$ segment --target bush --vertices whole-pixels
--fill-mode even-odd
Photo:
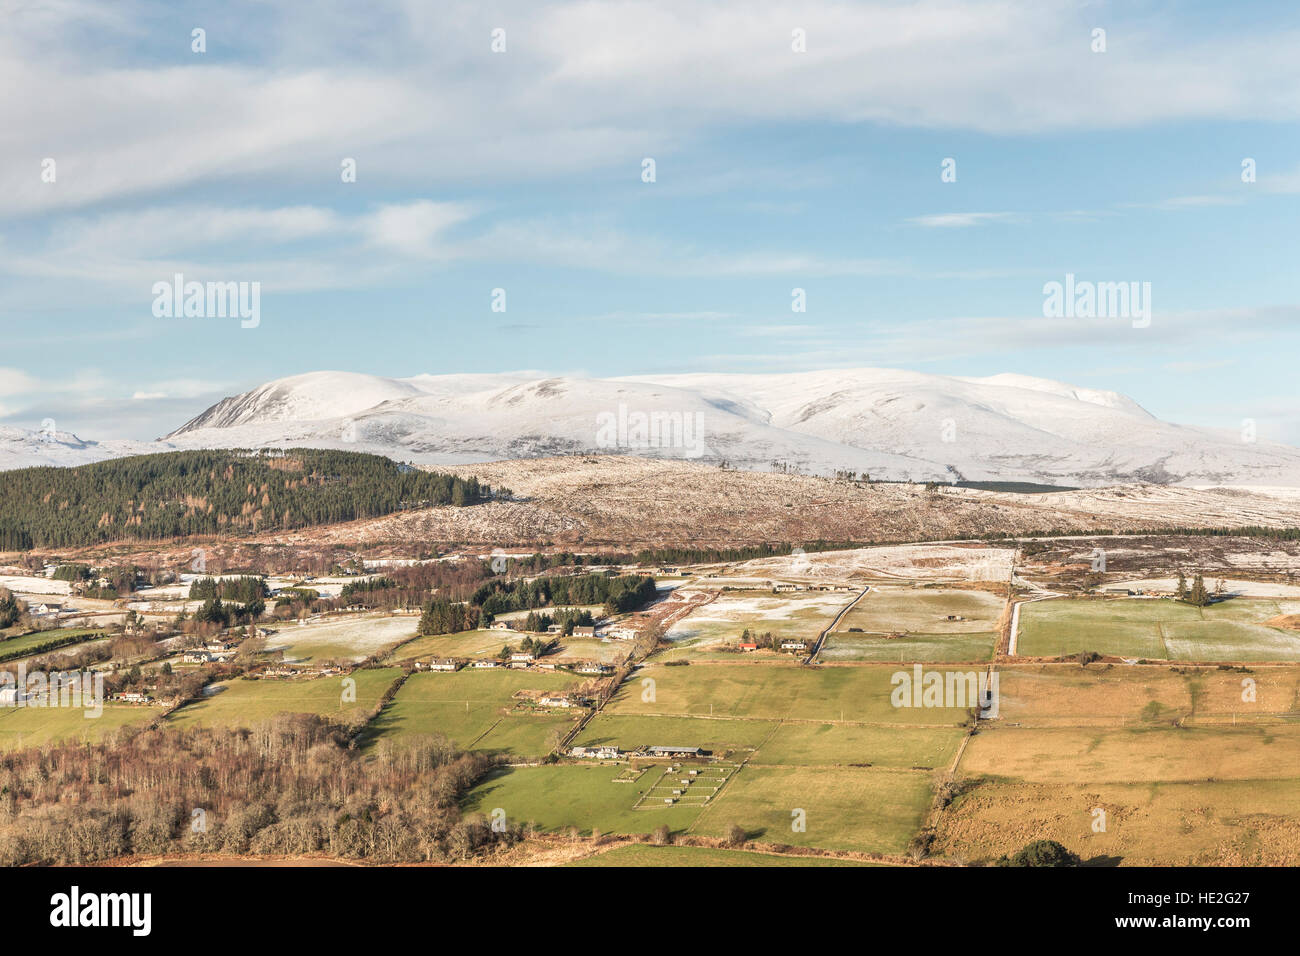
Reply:
[[[1037,840],[1027,845],[1010,858],[1004,857],[999,860],[999,865],[1006,866],[1039,867],[1071,867],[1080,865],[1080,857],[1058,842],[1051,840]]]

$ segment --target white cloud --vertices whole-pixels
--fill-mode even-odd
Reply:
[[[1300,117],[1296,31],[1274,27],[1228,33],[1187,31],[1171,20],[1109,18],[1110,52],[1098,56],[1087,49],[1095,15],[1066,0],[937,0],[928,4],[813,2],[798,5],[735,0],[704,5],[685,0],[500,4],[489,18],[470,0],[440,4],[436,13],[417,3],[376,0],[363,17],[339,3],[238,6],[241,43],[225,42],[226,59],[163,54],[177,42],[175,21],[143,16],[144,5],[124,3],[89,26],[81,19],[92,6],[64,3],[11,16],[0,44],[0,187],[7,215],[37,214],[109,200],[161,194],[201,182],[349,186],[339,181],[341,159],[356,158],[359,182],[420,189],[461,181],[525,181],[670,155],[691,139],[724,128],[764,122],[864,122],[1002,133],[1115,128],[1197,119],[1293,121]],[[509,25],[508,53],[490,54],[487,33],[498,22]],[[59,162],[57,183],[40,182],[38,161],[47,155]],[[808,53],[790,52],[791,25],[807,30]]]
[[[907,219],[909,223],[929,228],[963,228],[991,222],[1011,222],[1022,221],[1023,217],[1009,212],[964,212],[927,215]]]

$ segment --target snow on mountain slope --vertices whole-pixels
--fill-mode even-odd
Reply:
[[[889,479],[1018,481],[1095,486],[1137,480],[1187,484],[1300,485],[1300,450],[1162,422],[1124,395],[1020,375],[963,378],[887,369],[846,369],[786,374],[692,374],[599,379],[537,376],[531,373],[428,375],[399,379],[339,372],[319,372],[279,379],[218,403],[148,449],[311,445],[369,451],[420,463],[458,463],[570,453],[607,452],[690,459],[751,469],[790,467],[812,474],[846,470]],[[11,467],[23,457],[50,460],[41,446],[6,455],[0,435],[0,465]],[[125,453],[113,445],[86,447],[82,453],[102,457]]]
[[[52,432],[36,431],[0,425],[0,471],[33,466],[74,466],[106,459],[166,450],[153,443],[125,440],[101,442],[85,441],[71,433],[58,431]]]

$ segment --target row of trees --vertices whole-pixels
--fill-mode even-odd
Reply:
[[[494,579],[479,587],[471,598],[472,603],[482,608],[484,613],[493,615],[508,611],[533,609],[553,605],[604,605],[607,615],[631,610],[652,600],[655,595],[655,579],[646,575],[618,575],[595,573],[569,576],[549,576],[517,581]]]

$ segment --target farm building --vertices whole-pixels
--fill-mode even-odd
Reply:
[[[601,633],[601,636],[615,640],[635,640],[637,636],[637,632],[635,628],[619,625],[607,626]]]
[[[498,662],[493,660],[488,660],[476,660],[471,666],[476,669],[480,669],[495,668],[499,666]]]
[[[806,642],[802,641],[787,641],[781,643],[781,650],[805,650],[807,646]]]
[[[575,663],[572,668],[576,673],[587,674],[595,674],[599,675],[603,674],[612,673],[614,669],[611,665],[596,661],[581,661]]]
[[[705,756],[709,753],[697,747],[667,746],[651,746],[646,749],[646,753],[651,756],[664,757],[696,757]]]
[[[743,642],[737,645],[741,651],[749,652],[756,651],[758,647],[757,643],[751,642]]]
[[[505,631],[509,631],[514,629],[510,621],[494,621],[488,628],[492,630]]]

